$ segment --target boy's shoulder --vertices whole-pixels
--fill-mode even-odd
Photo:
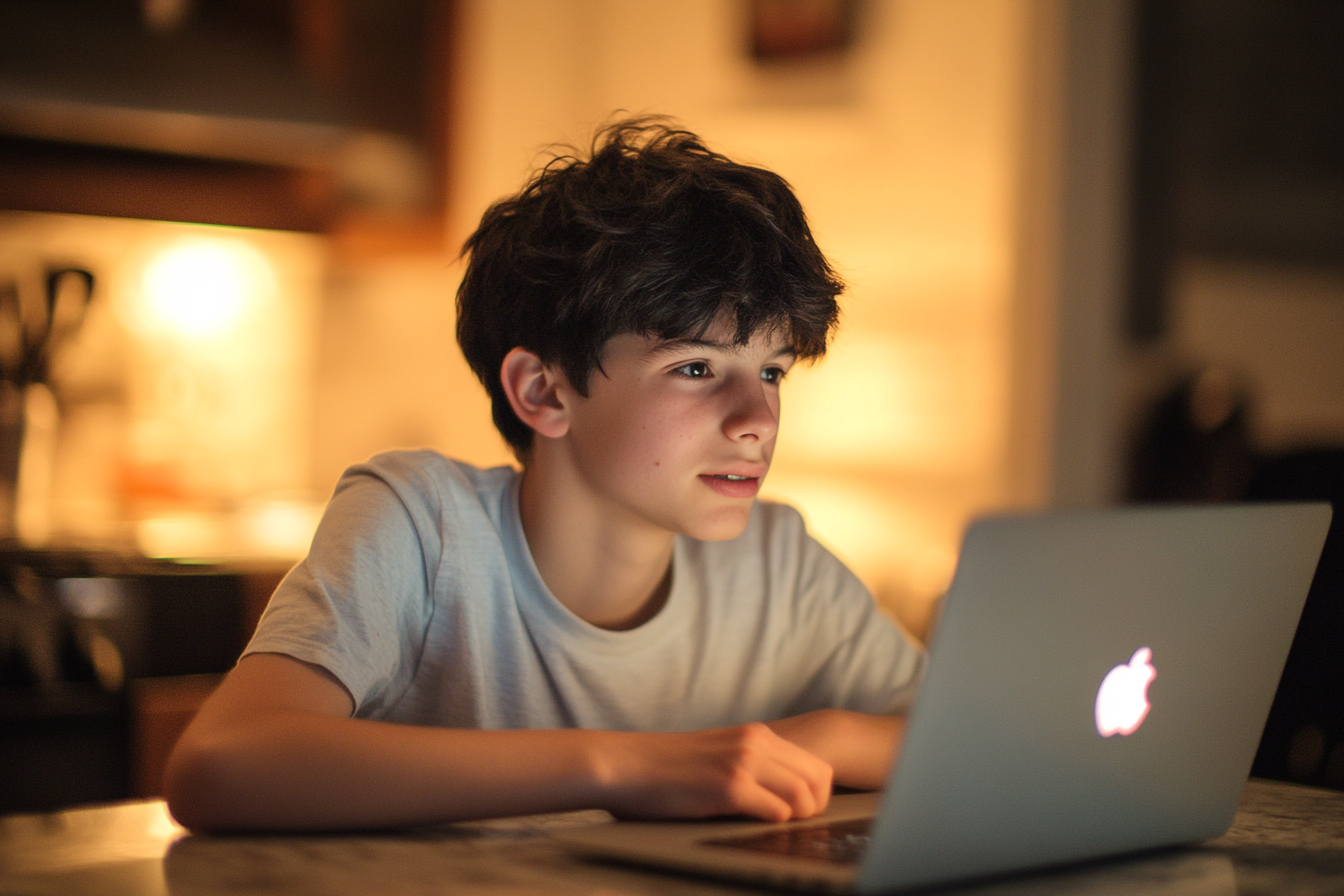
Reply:
[[[516,469],[506,466],[484,468],[450,458],[434,449],[398,449],[379,453],[345,471],[342,482],[370,476],[382,480],[398,491],[401,486],[423,491],[459,491],[465,489],[481,493],[497,493],[508,489],[520,474]]]
[[[336,487],[336,495],[353,490],[377,503],[385,504],[390,500],[402,506],[418,526],[439,529],[447,518],[479,518],[482,513],[498,525],[502,511],[511,498],[520,472],[509,466],[483,468],[450,458],[433,449],[398,449],[377,454],[346,469]]]

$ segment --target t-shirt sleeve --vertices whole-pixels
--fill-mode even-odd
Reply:
[[[897,622],[879,609],[867,587],[837,558],[807,532],[801,519],[793,508],[780,507],[773,525],[772,540],[783,541],[788,547],[774,555],[790,558],[788,573],[794,580],[795,617],[791,629],[806,641],[809,672],[789,713],[827,707],[882,714],[906,712],[912,705],[921,684],[927,660],[926,652]]]
[[[846,569],[843,583],[836,596],[836,614],[849,622],[848,632],[837,632],[833,646],[810,686],[808,697],[815,701],[817,690],[832,696],[828,704],[858,711],[887,714],[909,711],[917,695],[927,661],[926,653],[898,623],[879,609],[867,588]]]
[[[424,544],[415,517],[425,509],[407,506],[404,498],[414,490],[396,489],[371,464],[351,468],[341,479],[318,527],[308,556],[291,571],[275,592],[245,653],[280,653],[326,668],[344,685],[354,699],[357,716],[368,716],[393,703],[409,687],[424,644],[430,616],[429,582],[434,544]]]

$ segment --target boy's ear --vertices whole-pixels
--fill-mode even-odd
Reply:
[[[559,438],[566,434],[569,425],[568,414],[560,393],[561,389],[567,382],[562,372],[542,362],[536,354],[521,347],[515,347],[506,356],[501,365],[501,380],[504,391],[515,414],[538,434],[550,438]]]

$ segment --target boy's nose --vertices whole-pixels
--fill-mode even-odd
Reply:
[[[724,433],[733,440],[749,440],[768,441],[775,436],[778,426],[778,408],[767,393],[767,388],[762,380],[752,380],[744,383],[733,391],[732,404],[724,422]]]

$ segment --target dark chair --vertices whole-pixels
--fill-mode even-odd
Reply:
[[[1344,789],[1344,449],[1301,451],[1263,462],[1249,484],[1248,497],[1253,500],[1324,500],[1333,503],[1335,513],[1252,770],[1256,776]]]
[[[1179,379],[1156,399],[1143,418],[1129,453],[1126,490],[1128,499],[1140,503],[1229,501],[1243,498],[1255,464],[1249,429],[1251,410],[1249,394],[1234,373],[1213,366]]]

